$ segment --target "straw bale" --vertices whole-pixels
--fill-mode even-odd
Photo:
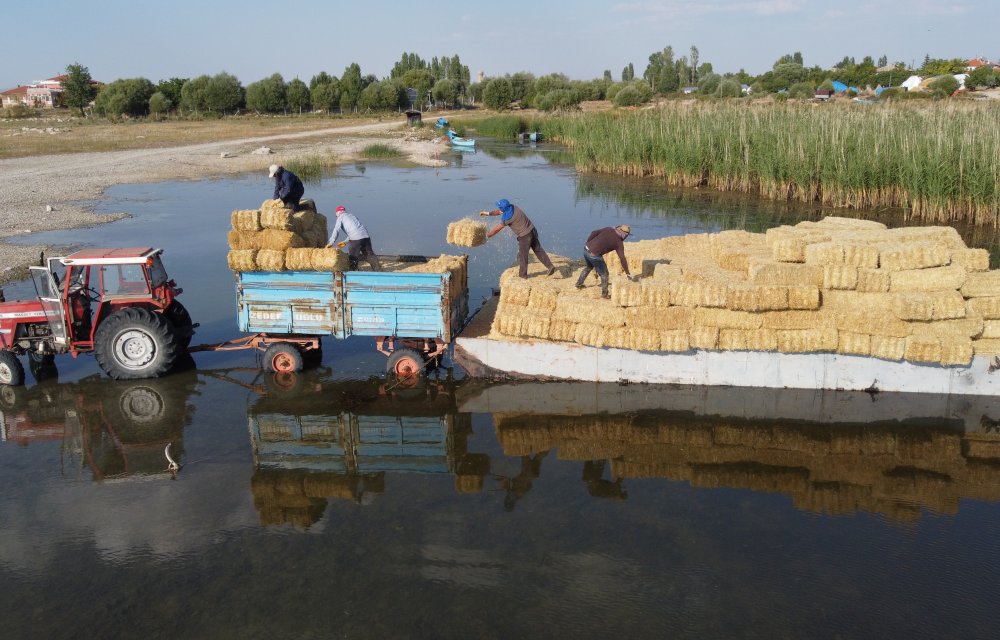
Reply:
[[[606,333],[603,325],[586,322],[582,322],[577,325],[574,341],[580,344],[601,347],[605,346]]]
[[[290,248],[299,248],[304,246],[303,238],[299,235],[292,232],[273,229],[265,229],[259,233],[259,244],[262,250],[283,251]]]
[[[720,308],[725,307],[727,298],[728,288],[725,284],[716,282],[679,281],[681,282],[671,282],[669,286],[671,303],[679,306]]]
[[[315,224],[316,218],[316,212],[314,208],[304,208],[292,214],[292,229],[300,233],[301,234],[312,228]]]
[[[858,271],[858,278],[856,290],[862,292],[884,293],[889,291],[891,280],[891,272],[879,269],[874,269],[860,268]]]
[[[984,339],[1000,339],[1000,320],[986,320],[983,324],[983,328],[980,337]]]
[[[670,306],[670,287],[665,284],[658,284],[654,282],[642,282],[642,304],[647,306],[666,307]]]
[[[537,285],[530,288],[528,299],[527,307],[533,309],[550,312],[555,309],[559,293],[559,290],[553,287]]]
[[[315,215],[313,226],[314,234],[321,236],[324,240],[324,245],[329,235],[328,223],[327,218],[324,214],[317,212]]]
[[[631,307],[625,310],[625,326],[648,329],[667,330],[687,329],[693,325],[694,310],[686,307],[676,307],[658,308],[646,306]]]
[[[692,346],[690,340],[689,330],[685,329],[678,329],[676,330],[666,330],[660,332],[660,350],[667,352],[685,352],[690,350]]]
[[[261,209],[260,216],[260,225],[266,229],[271,229],[287,231],[293,230],[294,225],[293,210],[286,208],[269,207]]]
[[[828,216],[807,226],[813,226],[817,228],[826,228],[840,230],[883,230],[887,229],[886,225],[875,221],[837,216]],[[799,223],[800,227],[804,223]]]
[[[610,292],[612,303],[622,307],[634,307],[643,304],[643,289],[641,284],[634,283],[624,278],[615,278],[611,286]]]
[[[785,236],[783,237],[777,237],[769,243],[772,253],[773,260],[785,263],[805,263],[804,249],[808,245],[801,237]]]
[[[295,271],[310,270],[313,268],[312,252],[315,250],[311,248],[292,248],[285,251],[285,267],[289,270]]]
[[[527,307],[529,302],[532,289],[530,285],[524,280],[514,280],[502,286],[500,290],[500,304]]]
[[[864,268],[874,269],[878,267],[879,259],[879,251],[875,246],[857,243],[848,242],[843,243],[844,257],[844,264]]]
[[[627,328],[627,347],[641,351],[657,351],[661,349],[660,331],[652,329],[647,329],[635,327]]]
[[[262,229],[260,222],[260,211],[256,210],[234,210],[231,215],[231,226],[234,231],[243,231],[256,232]]]
[[[228,244],[230,249],[259,249],[259,233],[248,231],[232,230],[227,233]]]
[[[871,355],[871,350],[872,336],[866,334],[843,331],[838,332],[837,352],[843,354],[862,355],[866,356]]]
[[[967,247],[961,236],[955,228],[944,226],[919,226],[915,227],[903,227],[891,229],[886,232],[889,238],[896,242],[910,243],[921,242],[930,242],[943,244],[951,249],[963,249]]]
[[[562,320],[550,320],[549,327],[548,339],[560,341],[567,341],[571,342],[575,340],[578,323]]]
[[[952,340],[942,339],[940,363],[946,366],[952,366],[957,365],[964,366],[968,366],[971,362],[974,352],[973,341],[970,339],[962,339],[956,338]]]
[[[989,319],[1000,319],[1000,296],[991,296],[987,297],[979,297],[966,300],[966,305],[967,313]]]
[[[903,359],[905,351],[906,342],[906,338],[889,336],[871,335],[871,355],[881,359],[898,361]]]
[[[775,351],[778,347],[777,332],[769,329],[753,329],[749,330],[737,329],[719,329],[719,350],[765,351]]]
[[[819,287],[815,286],[788,286],[788,308],[794,310],[815,310],[820,308],[821,300]]]
[[[818,329],[790,330],[776,330],[777,338],[777,347],[779,351],[787,353],[801,353],[825,351],[836,351],[838,344],[838,330],[827,328]]]
[[[549,338],[549,327],[550,321],[547,316],[525,310],[523,311],[511,311],[495,314],[493,330],[503,335],[519,337]]]
[[[1000,355],[1000,339],[978,339],[972,341],[973,348],[975,355]]]
[[[709,308],[696,308],[694,312],[694,326],[702,326],[738,329],[757,329],[762,327],[762,315],[748,312]]]
[[[853,266],[828,264],[823,267],[824,278],[823,289],[853,290],[857,288],[858,278],[859,269]]]
[[[714,262],[723,269],[733,271],[747,272],[751,256],[764,257],[769,257],[770,253],[763,235],[731,230],[721,232],[712,236],[712,248],[711,255]]]
[[[677,280],[681,278],[682,268],[677,265],[663,262],[659,262],[655,264],[651,278],[657,282],[668,282],[672,280]]]
[[[928,291],[957,290],[966,282],[967,272],[965,268],[957,265],[891,272],[890,292],[921,292]]]
[[[808,245],[804,248],[804,260],[806,264],[822,266],[833,265],[843,265],[845,262],[845,255],[843,243],[833,241],[827,242],[820,242]]]
[[[310,253],[312,262],[312,270],[327,272],[341,272],[349,270],[350,264],[348,254],[335,248],[312,248]]]
[[[487,232],[487,226],[484,222],[470,218],[466,218],[449,224],[447,230],[447,237],[446,241],[450,244],[467,247],[476,247],[485,244]]]
[[[757,284],[785,286],[810,285],[823,286],[824,275],[822,267],[811,265],[787,263],[779,263],[758,259],[752,259],[749,264],[748,274],[750,281]]]
[[[251,272],[256,270],[256,260],[257,250],[249,249],[243,250],[235,249],[228,252],[227,257],[227,262],[230,269],[236,272]]]
[[[689,340],[691,348],[700,349],[717,349],[719,340],[720,329],[717,327],[694,325],[689,331]]]
[[[275,250],[263,249],[257,252],[256,259],[257,267],[263,271],[272,271],[276,272],[285,270],[285,250]]]
[[[625,325],[625,314],[622,309],[602,300],[573,296],[559,296],[553,314],[553,319],[592,324],[608,327],[620,327]]]
[[[941,266],[949,264],[951,257],[951,251],[947,245],[940,242],[919,241],[906,244],[889,243],[880,246],[879,266],[890,271],[898,271],[912,269],[920,269]]]
[[[956,291],[940,291],[936,292],[916,292],[896,294],[893,306],[893,311],[900,320],[920,321],[943,320],[965,317],[966,312],[965,303],[961,295]]]
[[[913,362],[940,362],[942,353],[941,342],[939,338],[927,335],[912,335],[907,337],[904,352],[904,359]]]
[[[1000,297],[1000,270],[993,270],[993,271],[969,273],[966,281],[961,288],[962,295],[967,298],[992,297]]]
[[[836,327],[831,313],[820,310],[791,310],[785,311],[766,312],[762,314],[762,328],[769,329],[813,329],[825,327]]]
[[[981,338],[986,328],[986,322],[982,317],[971,316],[966,318],[926,322],[916,322],[910,323],[914,334],[929,334],[944,338],[959,336],[963,338]]]
[[[951,255],[951,264],[962,266],[968,271],[989,271],[990,259],[989,251],[985,249],[971,248],[953,249]]]

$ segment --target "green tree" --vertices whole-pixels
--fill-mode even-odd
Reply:
[[[428,69],[424,68],[420,69],[412,69],[404,74],[400,79],[405,87],[414,89],[417,95],[417,99],[416,108],[423,109],[426,103],[428,92],[434,87],[435,79]]]
[[[162,91],[157,91],[149,98],[148,105],[150,114],[157,116],[161,116],[169,112],[173,104],[169,98]]]
[[[321,71],[321,72],[313,76],[310,81],[309,86],[310,91],[314,90],[318,85],[330,83],[332,81],[337,79],[331,76],[325,71]]]
[[[318,84],[311,90],[311,102],[314,108],[323,110],[329,113],[340,104],[339,80],[336,78],[330,78],[328,82]]]
[[[399,61],[395,63],[390,73],[390,78],[401,78],[411,71],[426,70],[428,67],[427,63],[420,58],[417,54],[404,52]]]
[[[88,68],[77,63],[66,66],[66,79],[62,81],[63,94],[63,101],[69,107],[78,108],[81,116],[85,115],[84,108],[96,97],[97,91],[90,74]]]
[[[621,75],[621,81],[626,82],[633,80],[635,76],[634,68],[633,63],[630,62],[627,66],[623,68]]]
[[[292,111],[300,114],[304,111],[309,111],[311,108],[311,101],[310,90],[302,80],[295,78],[289,82],[286,88],[286,97],[288,108]]]
[[[184,85],[188,80],[174,77],[167,80],[160,80],[156,86],[156,91],[163,94],[169,100],[170,104],[168,110],[173,108],[181,103],[181,93]]]
[[[788,91],[788,96],[791,98],[813,98],[815,95],[815,86],[808,82],[800,82],[792,85]]]
[[[965,70],[965,61],[959,58],[949,59],[931,59],[927,58],[921,70],[924,75],[930,76],[961,73]]]
[[[1000,77],[991,65],[982,65],[971,72],[965,81],[965,86],[970,89],[974,90],[980,87],[993,88],[1000,85]]]
[[[246,88],[246,105],[249,110],[265,113],[282,113],[288,108],[287,95],[287,88],[281,73],[275,73],[268,77],[250,84]]]
[[[340,82],[340,107],[343,112],[348,112],[356,110],[361,92],[364,89],[360,66],[356,63],[351,63],[345,70]]]
[[[458,99],[460,82],[450,79],[445,78],[436,82],[432,90],[433,97],[436,103],[443,104],[447,107],[455,105]]]
[[[929,88],[936,97],[946,97],[950,96],[959,89],[960,85],[959,81],[952,75],[945,75],[929,83]]]
[[[150,98],[155,92],[155,87],[152,82],[145,78],[135,78],[133,79],[119,79],[105,86],[95,98],[94,111],[100,115],[112,117],[126,115],[137,117],[146,115]]]
[[[359,110],[380,112],[397,110],[406,99],[404,88],[398,82],[391,80],[373,82],[364,88],[359,96],[358,105]]]
[[[231,111],[235,113],[244,105],[245,95],[244,88],[236,77],[225,72],[221,72],[208,79],[204,87],[204,107],[208,112],[222,115]]]
[[[609,69],[605,69],[607,70],[604,70],[603,79],[606,83],[610,84],[613,81],[611,72]]]
[[[536,80],[534,75],[529,72],[521,71],[509,76],[509,81],[511,85],[512,93],[511,101],[520,101],[524,99],[535,92],[535,84]]]
[[[742,90],[740,84],[735,79],[727,78],[720,81],[716,89],[714,95],[720,98],[738,98],[742,96]]]
[[[698,86],[699,93],[703,95],[711,95],[715,93],[722,81],[721,76],[712,73],[707,75],[703,76]]]
[[[207,111],[207,87],[212,79],[207,75],[201,75],[185,83],[182,88],[180,105],[182,109],[194,112]]]
[[[679,80],[675,66],[672,47],[668,45],[662,51],[651,54],[643,77],[654,91],[661,94],[676,92],[679,87]]]
[[[513,99],[513,89],[511,81],[506,78],[494,78],[487,83],[483,91],[483,102],[487,107],[499,111],[506,110],[510,105]]]
[[[690,55],[689,59],[690,65],[690,76],[687,81],[688,83],[697,84],[699,79],[699,59],[700,55],[697,46],[692,45],[690,49]]]

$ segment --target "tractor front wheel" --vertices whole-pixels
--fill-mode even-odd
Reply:
[[[102,369],[111,377],[117,379],[137,379],[161,377],[174,366],[179,350],[178,338],[171,323],[160,314],[141,307],[129,307],[116,312],[101,323],[95,334],[95,356]]]
[[[267,348],[264,353],[264,366],[267,371],[278,373],[297,373],[303,371],[303,357],[299,348],[292,344],[288,343],[276,343]]]
[[[24,384],[25,375],[23,366],[19,359],[13,352],[3,349],[0,353],[0,384],[11,386],[19,386]]]

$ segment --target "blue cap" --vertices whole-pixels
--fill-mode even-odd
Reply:
[[[501,199],[496,202],[497,209],[498,209],[505,213],[509,213],[513,211],[513,205],[506,199]]]

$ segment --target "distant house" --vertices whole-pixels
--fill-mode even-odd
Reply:
[[[61,83],[69,77],[64,74],[44,80],[38,81],[0,93],[3,99],[2,103],[4,107],[19,104],[31,107],[54,108],[62,105],[62,98],[64,90]],[[91,85],[100,86],[100,82],[91,79]]]
[[[0,106],[5,107],[10,107],[29,103],[26,96],[28,87],[24,86],[20,86],[15,88],[0,92]]]
[[[698,91],[698,87],[696,86],[684,86],[686,87],[682,87],[682,93],[685,94],[689,94],[694,93]]]

